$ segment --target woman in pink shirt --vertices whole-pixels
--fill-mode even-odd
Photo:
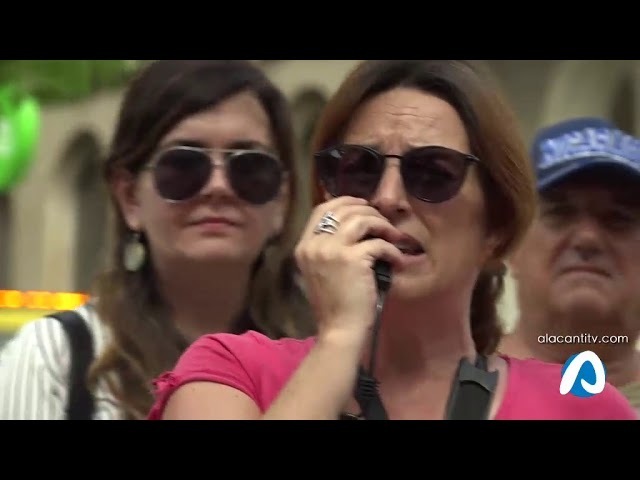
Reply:
[[[587,398],[560,393],[562,366],[495,355],[501,333],[496,309],[505,271],[502,260],[516,245],[532,219],[536,201],[533,175],[514,115],[492,85],[469,63],[458,61],[393,61],[365,61],[346,79],[327,106],[319,122],[314,140],[317,205],[297,246],[296,257],[305,288],[315,312],[318,334],[306,340],[271,340],[258,333],[208,335],[193,343],[172,371],[159,378],[151,419],[633,419],[636,415],[622,395],[608,383],[600,393]]]

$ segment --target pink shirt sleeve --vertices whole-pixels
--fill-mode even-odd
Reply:
[[[636,411],[625,396],[615,387],[607,382],[604,390],[599,396],[595,397],[601,405],[599,407],[603,413],[602,418],[606,420],[639,420],[638,415]]]
[[[274,340],[254,330],[238,335],[225,333],[206,335],[195,341],[183,354],[172,371],[164,373],[154,381],[155,391],[155,402],[148,417],[152,420],[160,420],[170,396],[180,387],[191,382],[210,382],[223,384],[241,391],[254,401],[261,411],[265,411],[314,344],[314,338],[300,340],[289,338]]]
[[[160,419],[170,397],[176,390],[187,383],[203,381],[223,384],[238,389],[258,403],[256,388],[251,376],[240,358],[245,357],[243,350],[247,348],[249,342],[242,342],[242,337],[230,334],[217,334],[203,336],[192,344],[181,357],[173,370],[165,373],[154,381],[156,399],[149,415],[149,419]]]

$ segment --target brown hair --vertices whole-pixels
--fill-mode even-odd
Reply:
[[[472,296],[471,315],[472,332],[477,351],[486,354],[493,353],[502,335],[497,311],[497,303],[502,293],[505,269],[501,261],[519,242],[533,219],[536,199],[534,175],[521,134],[517,128],[517,119],[495,86],[479,71],[478,67],[466,61],[444,60],[378,60],[363,62],[348,76],[326,106],[318,122],[312,145],[313,151],[318,151],[338,143],[356,109],[367,100],[380,93],[399,87],[416,88],[437,96],[451,104],[459,114],[466,128],[473,154],[480,158],[483,165],[480,176],[488,207],[487,218],[489,230],[499,233],[501,241],[494,253],[495,261],[501,268],[488,267],[479,274]],[[324,201],[324,194],[314,169],[314,204]]]
[[[250,328],[257,329],[273,337],[307,335],[312,327],[301,322],[307,319],[305,299],[293,280],[293,262],[290,255],[298,234],[294,230],[297,220],[297,179],[294,157],[295,146],[289,107],[285,98],[257,66],[248,61],[163,61],[153,62],[133,80],[124,98],[110,151],[104,167],[105,178],[110,185],[116,174],[124,170],[136,176],[147,162],[164,135],[184,118],[212,107],[227,98],[242,91],[253,91],[269,116],[279,157],[289,172],[289,186],[291,197],[284,229],[281,235],[267,246],[256,265],[249,295],[249,308],[254,325],[235,325],[233,331],[239,332]],[[94,387],[99,379],[104,377],[129,418],[145,417],[153,401],[151,381],[160,374],[172,368],[187,346],[187,342],[172,322],[167,306],[157,286],[152,264],[150,260],[137,272],[126,272],[121,261],[130,232],[112,193],[111,197],[115,224],[115,238],[110,270],[103,274],[96,286],[97,313],[110,330],[110,343],[91,369],[89,382]]]

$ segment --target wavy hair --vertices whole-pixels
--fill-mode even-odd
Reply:
[[[376,60],[362,62],[345,80],[326,106],[318,122],[312,145],[314,151],[325,149],[339,142],[353,114],[360,105],[377,94],[399,87],[416,88],[439,97],[454,107],[464,123],[471,145],[472,153],[482,160],[484,167],[480,176],[487,205],[487,220],[489,229],[499,234],[501,241],[494,253],[494,259],[479,275],[472,294],[471,311],[472,332],[477,351],[484,354],[494,353],[502,334],[497,305],[502,294],[506,269],[502,261],[521,240],[533,219],[536,201],[535,178],[525,144],[517,127],[517,119],[498,89],[477,66],[467,61],[447,60]],[[314,170],[314,204],[321,203],[325,196]]]
[[[290,173],[288,177],[291,198],[283,233],[266,247],[255,267],[248,299],[251,318],[256,324],[238,323],[232,327],[234,333],[254,328],[272,337],[289,336],[304,336],[312,332],[312,325],[303,323],[308,318],[306,300],[293,279],[294,267],[291,255],[297,236],[297,177],[294,159],[295,145],[288,102],[283,95],[268,79],[260,68],[249,61],[191,61],[163,60],[152,63],[133,80],[124,97],[110,150],[104,166],[104,177],[110,186],[117,173],[123,170],[137,176],[165,134],[184,118],[213,107],[228,97],[243,91],[250,91],[255,94],[268,114],[279,157]],[[153,265],[150,260],[137,272],[127,272],[121,262],[130,231],[111,191],[115,239],[110,268],[98,279],[95,290],[97,312],[110,331],[111,341],[90,369],[89,382],[93,388],[101,378],[106,379],[111,390],[124,409],[127,418],[145,418],[153,400],[151,380],[172,368],[188,344],[171,319],[168,307],[158,287]]]

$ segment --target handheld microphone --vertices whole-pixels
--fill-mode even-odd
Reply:
[[[373,267],[375,273],[376,281],[378,292],[386,292],[390,288],[392,277],[392,271],[390,263],[386,261],[382,260],[377,260]]]
[[[375,275],[376,283],[379,296],[382,295],[388,291],[390,287],[392,278],[392,271],[390,263],[384,260],[376,260],[372,268],[373,268]],[[362,239],[365,240],[376,238],[378,238],[370,235]]]
[[[383,260],[377,260],[374,264],[373,268],[375,277],[377,290],[376,311],[376,315],[373,327],[369,370],[369,374],[373,376],[375,369],[375,364],[378,340],[381,323],[381,317],[387,293],[391,286],[392,274],[391,264]]]

